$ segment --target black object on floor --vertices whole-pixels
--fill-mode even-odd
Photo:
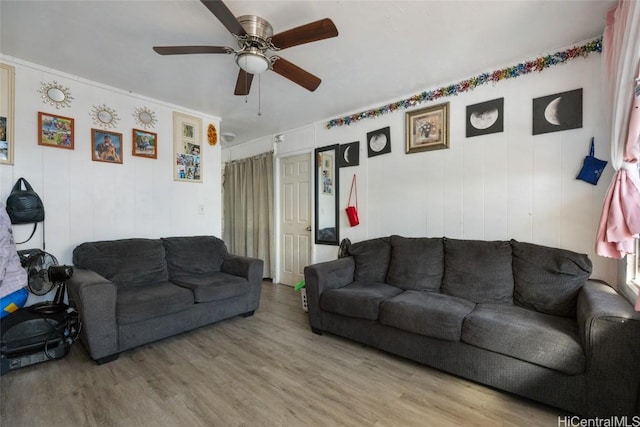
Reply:
[[[65,304],[50,302],[43,302],[21,309],[1,319],[0,356],[0,376],[11,370],[51,360],[61,359],[67,355],[73,342],[78,338],[81,327],[81,323],[76,311]]]

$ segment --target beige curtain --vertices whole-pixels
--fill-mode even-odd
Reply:
[[[264,260],[264,270],[263,277],[268,278],[273,277],[275,259],[273,248],[273,153],[269,152],[255,157],[227,163],[225,167],[223,187],[224,195],[224,227],[223,236],[229,252],[233,254],[258,258]]]

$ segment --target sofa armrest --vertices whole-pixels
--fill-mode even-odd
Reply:
[[[636,327],[640,327],[640,313],[635,311],[632,305],[612,288],[604,283],[592,280],[588,280],[581,290],[578,297],[577,312],[577,316],[578,324],[585,349],[588,350],[597,344],[598,334],[602,331],[594,329],[597,325],[597,321],[606,321],[611,322],[609,330],[621,330],[627,324],[631,324],[630,328]],[[640,347],[636,346],[638,350],[640,353]],[[635,338],[640,339],[640,335]]]
[[[225,273],[245,278],[248,280],[256,280],[261,281],[263,272],[263,261],[260,259],[236,255],[227,254],[224,259],[220,270]]]
[[[578,327],[587,359],[587,385],[589,405],[593,407],[593,413],[611,416],[638,413],[640,406],[640,313],[635,311],[630,303],[609,286],[600,282],[589,280],[583,287],[578,295],[577,312]],[[598,410],[598,404],[603,400],[616,403],[616,408],[604,408]],[[605,394],[607,399],[601,399]]]
[[[74,268],[74,272],[71,278],[66,282],[69,296],[69,303],[78,310],[82,323],[81,340],[91,356],[95,360],[101,359],[119,353],[118,330],[116,315],[117,289],[116,285],[93,271]]]
[[[260,259],[230,254],[226,254],[221,267],[222,272],[232,275],[242,277],[248,280],[251,289],[248,300],[247,312],[254,311],[258,308],[260,299],[262,281],[264,270],[264,261]]]
[[[311,265],[304,268],[305,286],[307,296],[308,314],[309,320],[312,330],[317,331],[322,331],[321,313],[320,306],[320,297],[324,291],[331,289],[343,287],[354,281],[355,263],[353,257],[349,256],[342,258],[326,262]]]

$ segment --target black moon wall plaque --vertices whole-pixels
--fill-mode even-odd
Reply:
[[[533,108],[532,127],[533,135],[578,128],[582,128],[582,104],[583,88],[533,99]]]
[[[368,157],[372,157],[383,154],[389,153],[391,152],[390,133],[390,127],[386,127],[381,129],[367,133],[367,141]]]
[[[344,167],[359,166],[359,140],[358,142],[354,142],[340,145],[339,167]]]
[[[504,128],[504,97],[468,106],[466,108],[466,137],[471,137],[495,133],[503,132]]]

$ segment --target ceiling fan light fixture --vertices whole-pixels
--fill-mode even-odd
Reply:
[[[236,55],[236,62],[240,68],[250,74],[260,74],[268,70],[270,65],[269,59],[261,52],[258,49],[253,48],[240,52]]]
[[[237,136],[233,133],[229,132],[225,132],[220,136],[222,136],[222,140],[226,143],[230,143],[234,141],[236,137]]]

